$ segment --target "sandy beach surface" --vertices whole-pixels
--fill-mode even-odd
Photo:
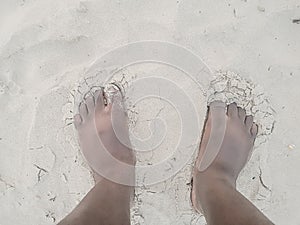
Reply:
[[[299,206],[300,202],[300,132],[298,128],[300,107],[298,103],[300,96],[300,0],[233,0],[229,1],[193,0],[163,0],[141,1],[95,0],[86,1],[70,0],[0,0],[0,217],[0,225],[46,225],[56,224],[73,209],[94,184],[88,165],[80,152],[72,118],[77,109],[78,103],[86,92],[112,80],[121,83],[126,96],[132,141],[138,152],[137,179],[140,185],[136,189],[132,210],[132,224],[206,224],[203,216],[195,213],[192,209],[190,201],[190,185],[191,173],[201,132],[188,133],[183,127],[202,128],[205,119],[207,102],[217,99],[236,101],[254,116],[260,127],[260,133],[251,159],[238,180],[238,189],[276,224],[300,224]],[[137,42],[141,45],[131,47],[122,55],[118,47]],[[170,65],[158,62],[164,57],[171,61]],[[156,59],[151,61],[143,60],[150,54]],[[114,67],[115,60],[119,64],[124,64],[122,68]],[[113,50],[117,50],[110,56],[102,57]],[[142,60],[137,64],[130,64],[134,61]]]

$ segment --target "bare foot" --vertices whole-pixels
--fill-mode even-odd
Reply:
[[[72,212],[59,223],[61,225],[74,224],[123,224],[130,225],[130,202],[133,195],[134,188],[133,187],[135,175],[135,157],[131,148],[128,133],[127,118],[122,106],[122,98],[120,92],[116,93],[109,99],[105,97],[103,91],[99,90],[79,105],[79,114],[75,115],[74,119],[74,123],[78,132],[79,140],[81,149],[84,155],[94,172],[94,176],[96,183],[95,185]]]
[[[122,182],[120,183],[131,183],[133,182],[125,179],[134,179],[134,170],[132,169],[125,175],[131,177],[120,177],[123,173],[119,164],[122,163],[129,166],[128,168],[134,168],[135,162],[135,157],[131,148],[128,131],[127,117],[122,104],[122,96],[120,92],[116,93],[108,100],[102,90],[98,90],[95,94],[88,97],[79,105],[79,114],[74,116],[74,120],[75,126],[78,132],[80,146],[83,153],[89,164],[94,172],[94,178],[96,183],[104,179],[110,180],[111,177],[116,184],[119,177]],[[108,101],[108,104],[104,104]]]
[[[212,125],[212,121],[217,121],[221,118],[214,118],[211,112],[211,108],[214,104],[213,102],[210,106],[204,132],[201,143],[199,153],[193,173],[193,184],[191,196],[193,206],[197,212],[203,213],[202,212],[199,196],[203,185],[212,184],[210,181],[216,179],[223,180],[233,187],[235,188],[236,184],[236,179],[247,162],[251,154],[256,136],[257,136],[258,129],[257,125],[253,123],[253,116],[246,116],[246,113],[244,109],[240,108],[234,103],[230,104],[227,108],[227,115],[225,116],[226,126],[225,136],[220,149],[216,157],[210,166],[202,172],[199,171],[201,161],[209,140],[211,133]],[[225,110],[221,108],[215,108],[212,110],[221,110],[224,114],[220,112],[216,114],[224,116]]]

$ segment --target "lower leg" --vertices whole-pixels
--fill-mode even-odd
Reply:
[[[117,225],[130,225],[130,196],[131,188],[118,184],[112,182],[105,179],[101,179],[94,187],[84,198],[76,208],[63,220],[58,225],[104,225],[108,224]]]
[[[228,178],[220,176],[218,171],[210,171],[206,173],[199,174],[199,179],[201,179],[201,183],[199,186],[198,196],[201,203],[202,209],[208,224],[215,225],[219,224],[226,225],[235,225],[255,225],[259,224],[264,225],[268,225],[272,224],[269,219],[264,216],[258,209],[239,192],[236,189],[232,184]],[[209,174],[214,173],[216,174]]]

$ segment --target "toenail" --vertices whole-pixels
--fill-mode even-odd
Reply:
[[[121,88],[118,84],[114,83],[109,83],[109,84],[105,86],[104,91],[104,93],[106,105],[112,103],[114,96],[118,95],[116,94],[121,94],[121,95],[123,98]]]

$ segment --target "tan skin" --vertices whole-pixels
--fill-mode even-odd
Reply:
[[[130,143],[127,142],[127,147],[120,142],[115,134],[112,124],[112,110],[114,109],[118,120],[117,129],[123,132],[125,139],[129,140],[127,121],[125,113],[119,105],[121,98],[114,98],[114,103],[106,105],[103,92],[100,89],[95,95],[95,97],[91,96],[83,103],[79,107],[79,114],[75,115],[74,120],[75,126],[78,132],[80,146],[83,153],[89,153],[95,149],[104,148],[108,151],[117,159],[128,164],[135,165],[135,156],[129,147]],[[95,186],[84,198],[76,208],[65,218],[58,224],[63,225],[71,224],[69,225],[113,225],[115,224],[126,225],[130,224],[130,202],[133,191],[133,187],[128,186],[115,183],[95,173],[94,172]],[[123,174],[117,166],[108,165],[111,174]],[[99,146],[99,136],[103,146]],[[95,126],[97,133],[91,128]],[[134,170],[131,175],[134,177]]]
[[[235,187],[236,180],[241,170],[246,163],[253,146],[257,133],[257,127],[253,122],[253,118],[246,115],[245,111],[232,103],[228,108],[226,119],[227,123],[225,138],[221,147],[219,154],[206,171],[200,172],[196,168],[200,161],[198,156],[193,174],[193,186],[192,199],[194,207],[198,211],[202,210],[209,225],[216,225],[220,224],[225,225],[243,224],[247,225],[262,224],[273,224],[249,201],[238,192]],[[126,225],[130,224],[130,202],[134,187],[118,184],[106,179],[95,173],[94,176],[96,184],[75,209],[65,218],[58,225]],[[74,119],[76,128],[78,132],[80,145],[83,152],[89,151],[93,148],[100,148],[93,139],[98,135],[110,153],[121,161],[134,165],[135,159],[133,152],[130,148],[130,143],[125,146],[119,141],[112,128],[111,119],[113,104],[122,99],[116,98],[112,103],[106,106],[104,97],[102,92],[98,92],[97,97],[89,97],[85,102],[80,105],[79,114],[75,115]],[[204,150],[211,130],[211,121],[215,119],[209,113],[200,147],[200,152]],[[120,129],[129,140],[126,115],[121,108],[117,109],[121,111],[117,113]],[[91,133],[89,128],[95,120],[97,135]],[[110,170],[113,173],[121,173],[118,167],[111,166]],[[134,177],[134,170],[131,175]],[[234,160],[229,156],[234,156]]]
[[[258,130],[257,125],[253,123],[253,116],[246,116],[246,111],[233,103],[227,107],[226,122],[227,123],[225,137],[219,152],[216,158],[206,171],[200,172],[196,169],[200,161],[198,156],[193,175],[193,186],[192,201],[194,206],[197,211],[203,211],[205,217],[208,224],[215,225],[242,225],[255,225],[259,224],[264,225],[274,224],[267,218],[249,201],[239,192],[236,189],[236,181],[241,171],[246,164],[251,155],[254,143]],[[209,111],[207,121],[205,125],[205,130],[200,147],[200,153],[205,150],[210,134],[212,121],[214,119]]]

